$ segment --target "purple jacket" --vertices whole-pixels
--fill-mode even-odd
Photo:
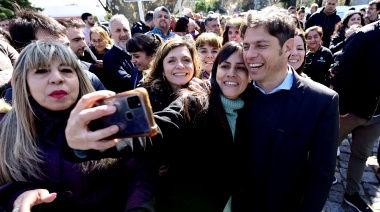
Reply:
[[[40,120],[36,119],[36,124],[38,132],[38,144],[43,155],[45,163],[42,168],[46,174],[41,181],[31,178],[26,182],[12,182],[0,187],[0,210],[12,211],[12,206],[15,199],[24,191],[39,188],[44,188],[57,193],[57,198],[51,203],[38,205],[33,207],[33,211],[114,211],[154,211],[153,206],[153,192],[152,179],[153,173],[144,152],[137,150],[121,158],[112,166],[106,169],[99,169],[86,173],[81,170],[80,163],[73,162],[62,156],[68,152],[72,152],[67,145],[64,132],[69,114],[71,110],[63,111],[58,113],[44,110],[39,106],[35,106],[35,112]]]

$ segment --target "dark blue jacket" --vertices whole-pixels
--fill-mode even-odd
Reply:
[[[296,212],[321,212],[327,199],[335,172],[339,125],[338,102],[338,94],[332,90],[307,78],[294,74],[294,80],[286,100],[274,104],[283,110],[279,119],[270,121],[266,121],[268,124],[278,122],[272,126],[273,131],[266,136],[273,139],[256,138],[262,131],[266,131],[268,127],[262,125],[260,121],[263,117],[268,119],[268,114],[264,114],[259,110],[255,110],[257,104],[266,104],[258,102],[253,91],[248,97],[242,113],[238,115],[235,141],[238,147],[238,156],[242,160],[236,165],[241,165],[243,174],[238,173],[239,178],[238,182],[241,183],[242,192],[233,198],[232,205],[234,212],[260,212],[264,211],[269,212],[289,211]],[[251,83],[247,89],[254,89]],[[256,122],[259,113],[262,117]],[[263,179],[262,182],[256,179]]]
[[[133,63],[131,61],[131,55],[123,51],[114,45],[111,49],[104,54],[103,59],[103,65],[104,73],[97,73],[97,75],[106,88],[117,93],[127,91],[132,89],[131,74],[134,67]]]

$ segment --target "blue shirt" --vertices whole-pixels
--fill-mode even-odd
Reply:
[[[154,29],[146,33],[147,34],[157,34],[161,36],[161,38],[165,39],[163,40],[168,40],[174,38],[179,38],[179,35],[176,34],[170,31],[169,30],[168,35],[165,35],[162,31],[155,27]]]
[[[290,90],[292,86],[293,82],[294,76],[292,69],[288,67],[287,71],[287,75],[284,81],[277,87],[273,90],[269,92],[268,93],[263,90],[255,81],[253,83],[254,87],[260,90],[263,94],[267,95],[268,94],[272,94],[277,92],[281,90]]]

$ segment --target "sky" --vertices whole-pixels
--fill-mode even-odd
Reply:
[[[39,7],[58,6],[62,6],[75,3],[75,4],[79,5],[88,6],[94,6],[99,5],[100,7],[100,4],[98,0],[48,0],[50,1],[44,0],[29,0],[34,6]],[[106,0],[101,0],[104,1]]]
[[[28,0],[33,6],[45,9],[41,12],[51,17],[57,18],[72,17],[80,17],[81,14],[85,12],[89,12],[98,17],[102,21],[104,21],[104,17],[106,14],[106,12],[99,2],[98,0],[48,0],[50,1],[44,0]],[[101,0],[104,1],[106,0]]]

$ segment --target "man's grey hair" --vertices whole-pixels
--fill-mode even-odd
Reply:
[[[127,18],[122,14],[116,14],[114,15],[113,15],[109,21],[109,27],[111,31],[112,29],[112,25],[115,20],[120,20],[118,21],[126,20],[128,22],[127,26],[128,24],[128,28],[130,28],[129,22]]]
[[[157,18],[156,17],[159,11],[163,11],[167,13],[169,17],[170,20],[171,16],[169,9],[164,6],[159,6],[161,7],[158,7],[155,9],[153,14],[153,18]]]
[[[219,20],[219,15],[214,13],[213,14],[209,14],[205,20],[205,25],[208,26],[208,22],[216,20],[220,21]]]

